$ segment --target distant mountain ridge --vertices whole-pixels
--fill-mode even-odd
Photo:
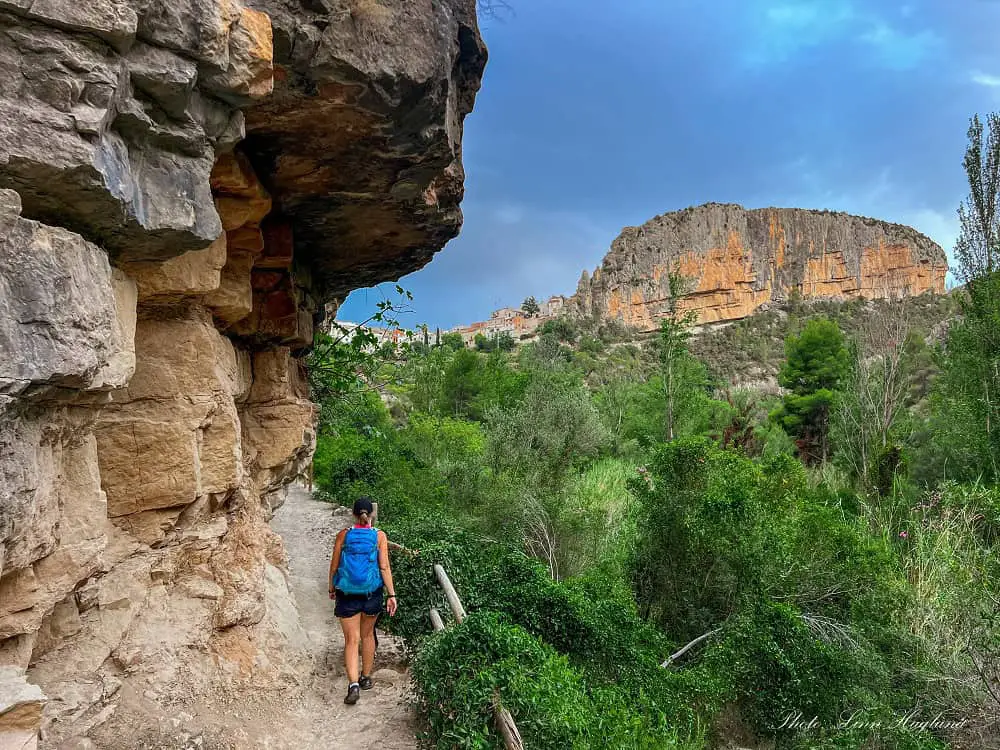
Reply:
[[[638,227],[625,227],[593,274],[583,273],[576,293],[567,301],[566,309],[580,316],[619,321],[644,332],[655,329],[669,299],[668,274],[675,268],[692,282],[692,291],[681,301],[681,308],[695,311],[699,323],[739,320],[772,302],[783,302],[796,292],[804,299],[887,299],[944,292],[947,263],[945,251],[928,237],[908,226],[840,212],[789,208],[746,209],[737,204],[711,203],[657,216]]]

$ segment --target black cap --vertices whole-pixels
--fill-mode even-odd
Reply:
[[[360,516],[362,512],[366,512],[371,516],[373,512],[373,505],[371,499],[365,495],[356,500],[353,506],[353,514],[356,516]]]

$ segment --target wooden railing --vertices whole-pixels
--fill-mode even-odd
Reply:
[[[512,716],[508,710],[502,707],[498,690],[494,690],[492,708],[497,729],[503,739],[506,750],[524,750],[524,745]],[[466,618],[466,613],[460,599],[445,570],[440,564],[433,565],[435,575],[445,594],[456,622],[460,623]],[[431,608],[429,614],[434,630],[439,631],[444,630],[445,626],[440,614],[435,608]]]

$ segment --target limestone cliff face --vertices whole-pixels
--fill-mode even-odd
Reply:
[[[472,106],[487,56],[477,30],[474,0],[0,0],[0,265],[0,746],[32,747],[41,722],[47,747],[87,731],[113,714],[122,684],[156,702],[182,686],[295,679],[295,628],[274,620],[286,607],[281,544],[266,526],[270,510],[312,455],[314,416],[300,359],[325,302],[353,288],[402,275],[423,265],[460,227],[462,121]]]
[[[783,300],[796,291],[806,298],[889,298],[931,292],[944,293],[947,266],[945,252],[927,237],[908,227],[842,213],[794,209],[746,209],[734,204],[709,204],[656,217],[640,227],[626,227],[613,243],[601,266],[591,275],[584,274],[571,304],[579,314],[614,319],[646,332],[655,329],[669,299],[668,274],[675,268],[690,281],[691,291],[680,303],[682,308],[696,312],[700,324],[744,318],[769,302]]]

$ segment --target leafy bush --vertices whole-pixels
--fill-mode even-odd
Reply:
[[[800,334],[789,336],[785,344],[786,359],[778,375],[779,384],[790,391],[784,397],[782,407],[771,415],[788,433],[796,438],[803,459],[812,463],[826,460],[828,453],[827,437],[829,414],[836,401],[836,394],[849,370],[849,359],[843,335],[836,322],[822,317],[809,320]]]
[[[441,334],[440,341],[441,346],[456,351],[460,349],[465,348],[465,344],[461,334],[454,332]]]
[[[735,694],[742,703],[745,715],[761,730],[774,732],[780,728],[788,714],[800,711],[807,717],[818,717],[820,723],[828,726],[836,723],[844,710],[857,695],[859,682],[870,676],[851,652],[825,643],[816,637],[796,609],[786,604],[758,601],[729,621],[718,641],[707,647],[703,666],[728,675]]]
[[[393,456],[386,446],[384,437],[364,437],[353,432],[337,436],[323,435],[318,436],[314,462],[314,478],[317,485],[327,496],[344,505],[351,505],[358,495],[370,493],[382,480],[389,470]]]
[[[393,563],[398,590],[406,592],[407,604],[389,624],[419,649],[415,671],[439,746],[480,747],[475,744],[446,744],[490,736],[484,717],[492,685],[498,685],[524,736],[536,736],[541,747],[673,747],[680,727],[682,737],[698,737],[696,705],[715,706],[713,679],[665,671],[658,665],[671,646],[655,629],[639,620],[622,580],[593,571],[589,576],[566,583],[554,582],[538,563],[506,545],[487,542],[449,519],[427,517],[390,524],[390,537],[420,551],[418,558],[401,558]],[[488,623],[471,642],[451,639],[463,626],[452,626],[445,635],[429,636],[428,607],[435,606],[446,615],[445,598],[430,573],[433,562],[443,564],[471,616],[465,623]],[[459,703],[465,719],[481,731],[457,730],[465,740],[452,735],[447,722],[435,723],[439,712],[456,714]],[[547,691],[569,691],[582,721],[563,714],[562,703]],[[514,643],[521,658],[490,672],[485,665],[502,661],[505,645]],[[476,669],[478,678],[456,685],[442,674],[471,676]],[[552,677],[529,688],[539,670]],[[553,722],[564,726],[569,735],[554,734]],[[570,740],[577,744],[542,744]]]
[[[664,748],[701,747],[699,738],[679,740],[677,730],[669,725],[662,714],[637,711],[634,687],[589,689],[584,674],[540,639],[495,612],[474,612],[464,622],[430,638],[414,661],[413,672],[419,691],[419,702],[429,721],[432,741],[437,748],[494,748],[500,743],[493,722],[494,689],[500,697],[500,703],[511,711],[526,746],[544,748]]]
[[[561,317],[547,321],[537,330],[540,337],[553,336],[557,341],[571,344],[575,342],[580,334],[579,327],[574,319],[567,317]]]

